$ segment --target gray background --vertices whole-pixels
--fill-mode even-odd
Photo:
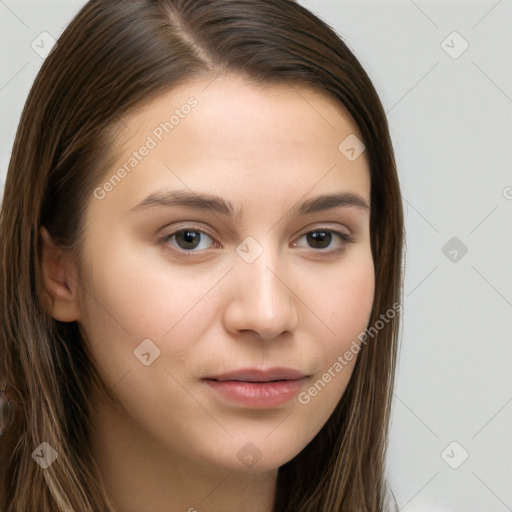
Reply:
[[[512,512],[512,376],[509,368],[512,360],[512,279],[509,271],[512,260],[512,180],[510,147],[512,143],[512,0],[459,1],[407,0],[388,1],[304,0],[304,4],[335,28],[358,57],[375,84],[388,115],[401,181],[406,218],[407,240],[404,315],[397,383],[395,391],[388,464],[389,475],[401,511]],[[17,125],[28,91],[43,60],[30,46],[45,31],[56,39],[84,1],[80,0],[41,1],[0,0],[1,67],[0,72],[0,184],[2,188]]]

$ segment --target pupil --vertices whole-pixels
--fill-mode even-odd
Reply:
[[[331,240],[332,236],[330,233],[322,232],[318,231],[309,234],[308,237],[310,237],[310,242],[312,239],[312,247],[317,248],[323,248],[328,246]],[[318,242],[320,242],[320,246],[319,247]]]
[[[185,248],[191,248],[188,244],[192,244],[193,248],[195,247],[194,242],[197,242],[199,239],[199,234],[193,231],[186,231],[186,230],[181,232],[185,241]]]

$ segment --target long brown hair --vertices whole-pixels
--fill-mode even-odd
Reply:
[[[6,383],[16,410],[16,422],[0,440],[0,511],[114,511],[88,446],[91,387],[102,385],[76,322],[60,323],[47,312],[39,259],[39,228],[44,225],[57,243],[79,259],[85,206],[113,158],[116,128],[122,116],[181,83],[202,76],[234,72],[261,84],[307,84],[337,100],[352,116],[363,138],[371,171],[371,246],[375,269],[375,296],[369,326],[375,325],[383,313],[402,301],[402,248],[404,233],[402,205],[393,150],[385,113],[367,73],[334,30],[308,10],[290,0],[90,0],[70,23],[45,61],[30,91],[17,132],[6,179],[0,222],[0,348],[1,352],[0,383]],[[387,437],[397,352],[400,316],[397,310],[374,337],[362,345],[349,384],[337,408],[317,436],[297,456],[279,469],[274,512],[379,512],[383,510]],[[33,461],[32,452],[45,441],[58,453],[57,461],[44,470]]]

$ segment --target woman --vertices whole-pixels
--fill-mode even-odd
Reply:
[[[384,110],[367,74],[340,38],[322,21],[292,0],[244,0],[95,0],[88,2],[62,34],[34,82],[19,125],[6,180],[1,216],[1,329],[3,404],[1,510],[152,511],[168,510],[325,511],[383,511],[386,506],[385,452],[396,357],[402,287],[403,216],[396,168]]]

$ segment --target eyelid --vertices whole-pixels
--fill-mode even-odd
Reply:
[[[188,230],[191,231],[196,231],[207,235],[216,241],[217,237],[212,230],[211,230],[206,226],[200,223],[198,224],[192,221],[188,222],[180,222],[175,224],[169,225],[162,229],[163,233],[159,238],[163,238],[166,239],[180,232]]]
[[[294,247],[297,246],[297,240],[299,240],[304,236],[310,233],[319,232],[324,231],[338,236],[341,240],[341,246],[333,249],[321,249],[309,248],[312,252],[325,255],[332,254],[345,250],[346,246],[347,245],[354,242],[354,239],[351,233],[347,233],[337,228],[331,226],[327,226],[315,226],[308,228],[295,237]]]
[[[304,228],[298,232],[301,233],[295,236],[302,236],[311,232],[323,230],[338,233],[342,235],[347,237],[351,237],[352,235],[350,230],[343,225],[347,232],[343,231],[338,225],[330,225],[327,223],[314,223]]]
[[[347,237],[351,237],[351,231],[346,226],[342,226],[348,231],[346,233],[340,230],[338,225],[333,226],[332,224],[319,222],[321,223],[313,223],[299,231],[294,237],[301,236],[310,232],[322,229],[340,233]],[[209,229],[208,227],[200,223],[195,225],[193,221],[188,222],[184,221],[173,225],[172,231],[167,237],[180,231],[188,229],[203,232],[213,238],[217,237]]]
[[[215,235],[211,234],[208,230],[201,226],[195,225],[188,223],[182,223],[182,225],[176,225],[170,233],[163,234],[158,240],[161,244],[169,245],[169,239],[179,233],[185,231],[193,231],[198,232],[209,237],[213,240],[214,244],[221,245],[216,239]],[[208,249],[198,250],[186,250],[174,247],[173,248],[175,251],[181,254],[188,255],[194,255],[206,252]]]

